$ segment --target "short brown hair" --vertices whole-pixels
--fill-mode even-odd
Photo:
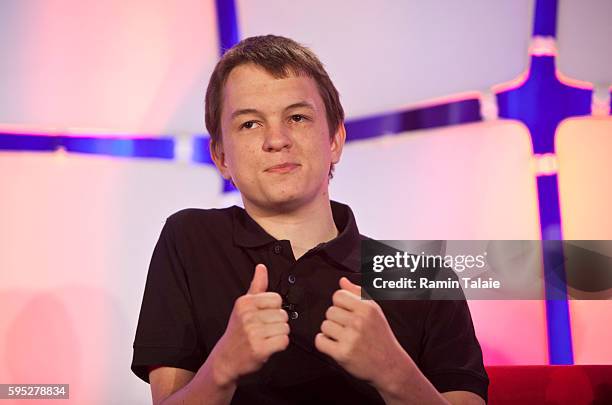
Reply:
[[[286,37],[271,35],[246,38],[230,49],[224,54],[215,67],[208,84],[205,101],[205,124],[211,138],[211,146],[216,146],[222,142],[221,125],[221,110],[223,95],[223,88],[231,71],[236,67],[244,64],[251,63],[261,67],[276,78],[286,78],[291,73],[297,75],[303,74],[315,80],[326,110],[326,114],[330,137],[332,137],[344,120],[344,112],[339,99],[339,94],[321,63],[314,53],[302,45]]]

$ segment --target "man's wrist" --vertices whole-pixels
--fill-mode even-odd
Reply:
[[[448,404],[445,399],[422,373],[412,359],[403,349],[386,368],[387,372],[381,374],[380,379],[372,383],[386,403],[390,405],[411,403]]]
[[[402,350],[400,354],[394,358],[393,364],[386,368],[385,371],[379,374],[380,378],[372,383],[388,404],[392,400],[401,400],[404,396],[406,389],[409,389],[410,384],[414,379],[414,374],[417,369],[416,365],[407,353]]]
[[[229,363],[226,359],[224,359],[221,352],[217,350],[213,350],[210,355],[211,359],[211,371],[212,379],[215,385],[222,389],[230,388],[236,384],[237,377],[232,374]]]

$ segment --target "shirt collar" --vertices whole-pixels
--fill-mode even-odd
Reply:
[[[250,248],[262,246],[277,240],[274,237],[270,235],[253,219],[247,213],[243,208],[236,206],[232,206],[233,234],[234,243],[239,246]]]
[[[333,218],[339,233],[337,237],[328,242],[318,245],[314,250],[321,252],[338,264],[342,266],[347,270],[353,272],[360,272],[360,265],[361,261],[360,252],[360,245],[361,237],[352,211],[349,206],[335,201],[330,201]],[[277,241],[274,237],[270,235],[253,219],[248,214],[243,208],[232,206],[233,228],[233,235],[234,243],[239,246],[250,248],[262,246]]]

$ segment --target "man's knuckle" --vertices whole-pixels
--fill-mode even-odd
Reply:
[[[282,300],[281,296],[277,293],[270,293],[270,295],[265,298],[269,301],[272,306],[276,307],[280,307],[282,304]]]
[[[369,302],[364,302],[363,308],[362,310],[365,316],[371,316],[376,312],[376,308]]]
[[[343,363],[350,359],[350,353],[351,351],[349,346],[345,344],[344,344],[339,347],[339,348],[337,352],[337,359],[338,361]]]
[[[329,327],[330,321],[328,320],[324,320],[321,325],[321,330],[322,332],[327,333],[329,331]]]
[[[237,313],[237,314],[241,315],[250,310],[252,305],[252,301],[249,297],[243,296],[245,297],[240,297],[236,302],[234,308]]]
[[[342,290],[337,290],[332,296],[332,300],[334,304],[337,304],[341,299],[342,301]]]
[[[348,347],[352,350],[352,348],[357,346],[359,342],[360,336],[361,336],[359,331],[351,331],[353,332],[349,333],[345,336],[345,341]]]
[[[240,318],[241,322],[245,325],[252,323],[252,319],[253,320],[255,315],[254,314],[252,311],[245,311],[247,310],[240,312]]]
[[[257,337],[258,333],[258,329],[256,325],[252,323],[251,323],[244,325],[244,330],[245,334],[249,340],[250,341],[252,341]]]
[[[289,344],[289,339],[288,335],[284,335],[278,340],[280,340],[280,344],[282,348],[286,348]]]
[[[353,329],[360,331],[363,329],[365,323],[363,318],[359,316],[354,316],[351,321],[351,325]]]

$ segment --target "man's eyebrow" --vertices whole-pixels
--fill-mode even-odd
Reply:
[[[261,115],[261,113],[259,110],[251,108],[247,108],[245,109],[241,109],[237,110],[232,113],[230,118],[233,120],[235,118],[241,115],[250,114],[256,114]]]
[[[294,103],[290,105],[285,108],[285,111],[296,108],[306,108],[316,111],[315,106],[310,103],[306,101],[302,101],[300,102]]]
[[[233,112],[230,117],[232,120],[241,115],[251,114],[262,115],[262,114],[259,110],[252,108],[246,108],[244,109],[239,109]],[[284,108],[285,112],[286,111],[297,108],[307,108],[316,111],[314,105],[306,101],[301,101],[292,104]]]

